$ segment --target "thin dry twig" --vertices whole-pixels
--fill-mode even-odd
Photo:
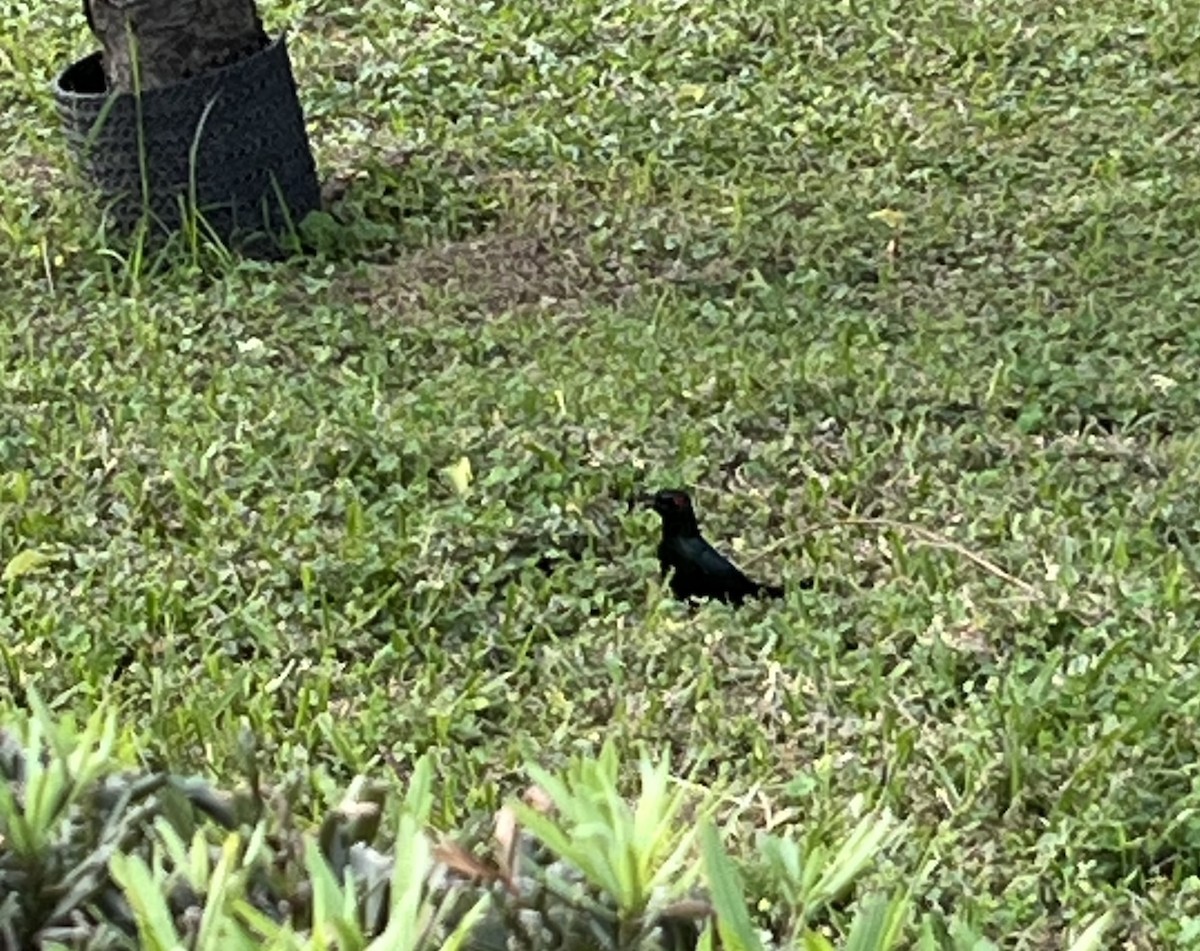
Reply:
[[[857,516],[850,516],[841,520],[839,524],[888,528],[914,535],[922,542],[932,547],[954,552],[988,573],[1019,589],[1034,601],[1047,601],[1047,595],[1035,586],[1012,574],[983,556],[959,543],[921,526],[887,518],[872,518]]]
[[[959,543],[923,526],[890,518],[857,516],[843,503],[838,500],[831,500],[831,504],[847,516],[839,520],[838,524],[892,529],[910,534],[928,546],[950,551],[962,557],[986,572],[1021,591],[1028,599],[1044,604],[1052,603],[1049,595],[1034,585],[1014,575],[989,559]],[[1096,613],[1069,604],[1062,607],[1093,627],[1110,615],[1106,610]]]

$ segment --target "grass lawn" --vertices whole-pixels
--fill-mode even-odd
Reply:
[[[864,879],[864,888],[919,885],[923,910],[961,917],[1003,948],[1052,948],[1097,911],[1118,909],[1108,948],[1195,948],[1200,940],[1200,794],[1196,583],[1200,370],[1200,4],[1097,0],[1089,4],[745,0],[322,4],[262,3],[269,30],[286,26],[319,168],[336,193],[319,258],[273,266],[189,257],[136,262],[106,247],[76,188],[47,85],[56,71],[91,47],[77,3],[16,9],[0,37],[0,406],[0,566],[33,549],[46,564],[2,584],[0,704],[33,683],[60,711],[84,714],[104,697],[121,705],[128,757],[237,781],[239,724],[252,726],[275,774],[311,763],[314,815],[354,772],[436,755],[440,822],[451,828],[521,789],[527,759],[552,767],[612,736],[624,750],[669,749],[673,767],[742,806],[748,853],[755,825],[831,840],[853,824],[857,802],[888,804],[907,830]],[[754,575],[787,585],[815,573],[817,586],[769,605],[689,611],[663,596],[654,556],[658,519],[624,507],[632,489],[690,485],[707,534]],[[534,565],[546,546],[583,554],[546,575]],[[464,494],[447,472],[466,458],[473,478]]]

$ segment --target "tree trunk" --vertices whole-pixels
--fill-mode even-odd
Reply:
[[[134,92],[134,53],[130,40],[130,33],[136,38],[139,87],[144,90],[167,86],[242,59],[262,50],[269,43],[253,0],[83,0],[85,14],[92,30],[102,44],[104,68],[109,90]]]

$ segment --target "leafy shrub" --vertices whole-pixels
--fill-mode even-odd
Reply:
[[[119,730],[113,711],[99,708],[82,728],[54,718],[35,696],[31,712],[0,733],[0,938],[8,948],[59,947],[300,951],[373,949],[380,951],[551,949],[614,951],[644,947],[757,951],[775,945],[825,951],[836,946],[809,922],[822,905],[839,896],[901,830],[887,813],[866,815],[838,847],[801,850],[795,841],[767,836],[758,845],[775,894],[783,897],[792,924],[781,941],[754,927],[740,872],[720,842],[709,796],[695,801],[669,773],[667,761],[639,763],[640,793],[632,803],[619,792],[620,761],[608,743],[595,759],[576,759],[560,777],[531,764],[536,785],[496,814],[489,855],[447,838],[435,843],[428,821],[433,802],[431,761],[419,759],[403,797],[389,804],[382,786],[359,777],[313,836],[293,824],[286,789],[269,797],[256,789],[228,795],[195,778],[121,770],[115,753]],[[897,946],[911,918],[911,889],[892,896],[865,896],[841,946],[849,951],[883,951]],[[1074,948],[1097,947],[1103,921],[1095,923]],[[928,920],[919,947],[937,948]],[[390,841],[381,835],[386,811],[392,814]]]

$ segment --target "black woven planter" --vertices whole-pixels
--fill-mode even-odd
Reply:
[[[149,187],[150,220],[169,234],[184,224],[183,210],[194,207],[216,235],[229,245],[244,246],[249,233],[280,235],[320,204],[320,190],[283,35],[261,51],[239,62],[171,86],[147,91],[141,95],[141,137],[136,96],[124,93],[109,97],[99,51],[73,64],[56,77],[54,92],[61,120],[72,153],[84,177],[96,187],[120,231],[127,234],[144,214],[143,173]]]

